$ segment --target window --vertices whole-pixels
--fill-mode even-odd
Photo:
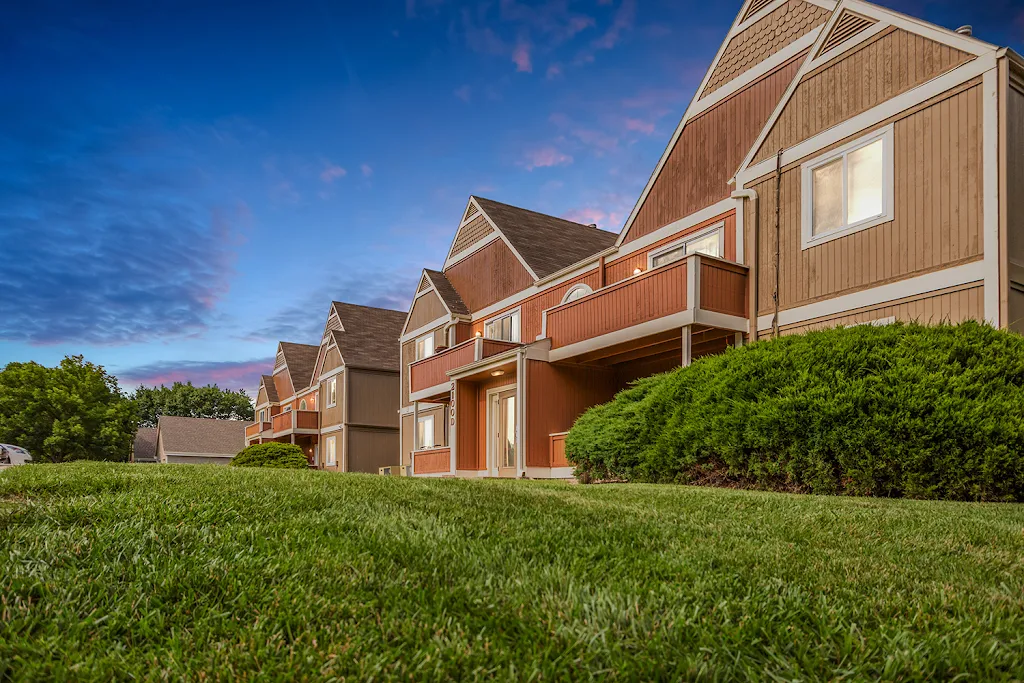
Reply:
[[[433,333],[431,333],[419,338],[415,342],[415,359],[420,360],[434,355],[435,348],[434,337]]]
[[[588,294],[592,293],[592,289],[588,285],[582,284],[570,289],[563,298],[562,303],[567,303],[579,299]]]
[[[500,340],[519,343],[520,339],[520,312],[517,308],[516,310],[486,322],[484,328],[484,338]]]
[[[299,409],[303,411],[307,410],[307,403],[305,399],[304,399],[300,401],[300,404]]]
[[[332,376],[325,384],[326,403],[328,407],[334,407],[337,403],[337,378]]]
[[[417,431],[417,442],[419,448],[432,448],[435,446],[434,437],[434,416],[423,416],[418,418]]]
[[[649,265],[650,269],[678,261],[689,255],[697,253],[705,254],[717,257],[724,257],[724,224],[719,224],[709,229],[700,232],[651,255]]]
[[[328,436],[325,441],[325,466],[336,466],[336,436]]]
[[[263,422],[267,421],[266,420],[266,409],[261,409],[259,412],[259,416],[258,421]]]
[[[802,170],[802,231],[804,248],[892,220],[892,189],[893,179],[892,126],[803,165]]]

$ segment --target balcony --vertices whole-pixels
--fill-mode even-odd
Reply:
[[[294,410],[279,414],[273,417],[272,428],[275,437],[295,433],[315,433],[319,431],[319,413],[315,411]]]
[[[545,313],[544,330],[551,343],[550,360],[557,361],[598,349],[622,344],[687,326],[745,332],[747,328],[747,266],[700,254],[693,254],[679,261],[653,269],[599,290],[581,298],[549,309]]]
[[[440,447],[438,448],[426,449],[413,452],[413,472],[416,474],[426,474],[449,473],[451,466],[451,452],[449,447]]]
[[[246,439],[258,437],[261,433],[272,429],[272,422],[268,421],[261,422],[255,422],[246,426],[245,433]]]
[[[449,373],[473,363],[505,352],[520,346],[521,344],[477,337],[466,341],[427,358],[410,364],[410,399],[415,400],[422,400],[439,396],[449,391]]]

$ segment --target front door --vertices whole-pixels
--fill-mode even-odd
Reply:
[[[494,451],[499,477],[517,477],[516,400],[516,393],[515,389],[499,393],[496,397],[497,408],[496,413],[494,434],[495,440]]]

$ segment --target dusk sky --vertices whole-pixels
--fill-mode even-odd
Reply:
[[[440,267],[470,193],[619,231],[741,4],[735,1],[633,0],[453,1],[429,0],[242,2],[36,2],[5,3],[0,20],[0,367],[10,361],[56,362],[78,352],[116,374],[125,388],[184,379],[252,391],[261,372],[270,372],[277,340],[317,344],[331,299],[406,310],[422,267]],[[951,28],[972,23],[978,38],[1019,49],[1024,41],[1024,0],[889,0],[885,5]]]

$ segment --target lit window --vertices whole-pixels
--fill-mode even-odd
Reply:
[[[303,411],[307,410],[307,403],[305,399],[304,399],[300,401],[300,404],[299,409]]]
[[[892,127],[807,163],[802,167],[803,181],[803,248],[836,238],[854,231],[892,220]]]
[[[435,347],[433,332],[417,339],[415,343],[415,359],[420,360],[434,355]]]
[[[324,446],[325,446],[325,466],[336,466],[336,436],[331,436],[326,438]]]
[[[427,449],[435,447],[434,436],[434,416],[423,416],[418,418],[417,431],[417,439],[419,448]]]
[[[653,253],[650,259],[650,267],[654,268],[677,261],[689,255],[699,253],[722,258],[724,254],[724,225],[720,224],[712,228],[691,237],[662,251]]]
[[[518,309],[513,311],[485,323],[484,330],[484,337],[491,339],[501,340],[518,343],[520,340],[520,313]]]
[[[580,299],[588,294],[592,293],[592,289],[588,285],[582,284],[571,288],[563,298],[562,303],[566,303]]]
[[[326,401],[327,407],[334,407],[337,403],[337,377],[332,377],[325,383]]]

